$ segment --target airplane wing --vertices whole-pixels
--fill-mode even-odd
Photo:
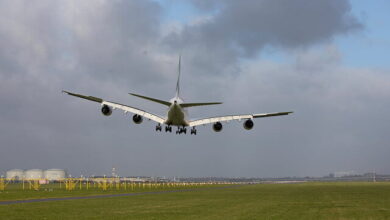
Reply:
[[[131,112],[131,113],[139,115],[162,124],[166,121],[163,117],[152,114],[140,109],[129,106],[122,104],[103,100],[103,99],[92,96],[87,96],[75,93],[73,93],[66,91],[61,91],[66,94],[77,97],[96,102],[101,103],[101,105],[106,105],[112,107],[112,109],[120,109],[124,111],[126,113]]]
[[[287,115],[294,112],[277,112],[275,113],[268,113],[256,114],[238,115],[224,116],[207,118],[203,119],[195,120],[189,122],[189,126],[194,127],[192,126],[197,126],[207,124],[218,122],[222,122],[236,120],[251,119],[256,118],[269,117],[278,116]]]

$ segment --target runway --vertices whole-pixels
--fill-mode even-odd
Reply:
[[[215,187],[196,189],[189,189],[173,190],[167,191],[145,192],[136,192],[132,193],[114,194],[92,195],[88,196],[66,197],[60,197],[46,198],[34,199],[20,200],[16,200],[0,201],[0,205],[10,205],[14,204],[31,203],[41,202],[62,201],[71,200],[88,199],[109,198],[116,197],[137,196],[141,195],[158,194],[176,193],[181,192],[185,192],[198,191],[214,189],[221,189],[237,187],[242,186],[240,185],[233,185],[231,186]]]

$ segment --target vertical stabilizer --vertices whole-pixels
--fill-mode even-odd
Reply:
[[[179,57],[178,72],[178,76],[176,88],[176,97],[179,97],[180,93],[180,82],[181,66],[181,54]]]

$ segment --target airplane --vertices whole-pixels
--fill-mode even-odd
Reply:
[[[175,97],[168,101],[158,99],[133,93],[128,93],[130,95],[164,105],[168,107],[167,113],[166,117],[159,116],[134,107],[110,101],[108,101],[92,96],[87,96],[63,90],[62,92],[72,96],[100,103],[101,107],[101,113],[105,116],[110,116],[113,110],[118,109],[123,110],[126,114],[130,112],[134,114],[132,119],[135,124],[141,124],[144,118],[157,122],[155,130],[161,132],[162,130],[162,125],[165,125],[165,132],[172,132],[172,126],[176,126],[177,128],[176,134],[187,134],[187,127],[191,128],[190,133],[196,135],[197,131],[196,126],[209,124],[213,124],[212,127],[215,132],[220,132],[223,128],[222,122],[228,122],[234,120],[244,120],[243,127],[247,130],[251,130],[254,126],[253,119],[258,118],[288,115],[294,112],[290,111],[286,112],[264,113],[258,114],[231,115],[205,118],[197,120],[188,120],[188,113],[187,108],[198,106],[215,105],[222,104],[222,102],[213,102],[191,103],[184,102],[182,98],[180,98],[180,86],[181,64],[181,56],[179,56],[178,75],[176,86],[176,92]]]

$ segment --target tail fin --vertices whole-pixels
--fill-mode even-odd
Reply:
[[[181,54],[179,57],[178,72],[178,76],[176,88],[176,97],[179,97],[180,93],[180,83],[181,67]]]

